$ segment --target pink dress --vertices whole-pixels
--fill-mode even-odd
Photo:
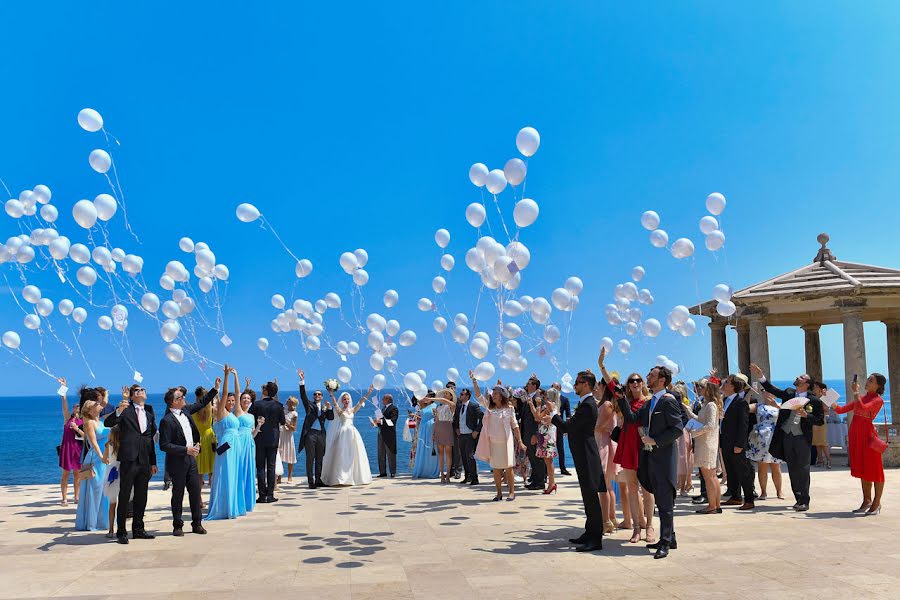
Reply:
[[[73,420],[80,429],[83,425],[83,421],[79,418],[70,417],[65,423],[62,441],[59,454],[59,465],[63,470],[74,471],[80,470],[81,466],[81,458],[83,445],[81,441],[76,438],[76,432],[70,427]]]
[[[602,468],[606,478],[610,480],[621,471],[621,466],[614,462],[617,445],[611,438],[611,432],[618,425],[618,421],[616,413],[614,411],[606,424],[600,424],[600,417],[598,417],[598,423],[594,430],[594,434],[598,449]],[[604,407],[601,405],[601,413]]]
[[[517,427],[514,409],[510,408],[486,409],[483,421],[482,432],[479,436],[475,454],[478,459],[489,463],[492,469],[504,469],[513,467],[515,463],[514,441],[513,428]]]

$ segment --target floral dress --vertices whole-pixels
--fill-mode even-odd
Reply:
[[[748,441],[749,447],[746,455],[751,461],[769,463],[784,464],[784,461],[775,458],[768,451],[775,429],[779,409],[761,404],[757,404],[757,423],[749,435]]]
[[[552,459],[557,457],[558,453],[556,443],[557,438],[556,431],[556,426],[551,424],[545,425],[542,421],[539,425],[537,432],[537,445],[535,451],[535,456],[541,458],[548,458]],[[551,413],[551,417],[556,414],[555,410]]]

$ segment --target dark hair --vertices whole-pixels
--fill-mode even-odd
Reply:
[[[529,378],[528,382],[526,384],[530,383],[534,385],[538,388],[542,387],[541,386],[541,381],[536,377],[534,376]]]
[[[877,393],[880,395],[884,394],[886,381],[887,381],[886,377],[880,373],[874,372],[870,375],[875,378],[878,385]]]
[[[178,386],[177,387],[169,388],[166,392],[164,396],[164,400],[167,407],[171,407],[171,406],[175,399],[175,392],[179,390]]]
[[[203,386],[197,386],[194,391],[195,396],[199,399],[203,397],[204,397],[207,392],[206,388]],[[187,393],[185,392],[183,391],[183,393]]]
[[[393,402],[393,396],[390,394],[388,393],[383,395],[383,400],[386,400],[390,402]]]
[[[728,379],[731,383],[732,386],[736,393],[740,393],[744,388],[744,382],[733,375],[730,375]]]
[[[671,370],[665,366],[659,365],[654,367],[657,371],[657,376],[663,378],[665,387],[667,387],[671,384],[673,375]]]
[[[188,392],[187,388],[186,387],[182,385],[183,386],[176,386],[176,389],[180,390],[182,392],[183,396],[186,396]]]
[[[447,388],[451,388],[455,389],[456,387],[456,382],[452,381],[448,381],[446,385]]]
[[[102,394],[95,388],[91,388],[86,386],[82,386],[79,390],[79,404],[82,408],[86,402],[91,401],[98,402],[102,398]]]
[[[135,383],[130,386],[129,391],[129,399],[133,396],[136,391],[142,387],[140,384]]]
[[[589,370],[585,370],[577,373],[576,379],[582,379],[586,383],[593,389],[596,385],[597,382],[595,374]]]
[[[252,389],[248,387],[243,390],[240,395],[242,396],[242,395],[246,394],[250,396],[251,402],[252,403],[256,402],[257,395],[256,397],[256,392]]]
[[[270,381],[263,385],[263,392],[267,397],[272,398],[276,397],[278,393],[278,387],[276,383]]]
[[[459,392],[460,397],[463,393],[466,393],[468,397],[472,398],[471,397],[471,392],[469,389],[465,388],[461,389]]]
[[[94,388],[99,394],[101,398],[108,393],[107,389],[106,388],[101,386],[96,386],[98,387]]]

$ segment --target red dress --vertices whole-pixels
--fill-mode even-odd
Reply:
[[[853,411],[853,418],[849,427],[848,438],[849,447],[848,451],[851,468],[851,475],[864,481],[885,482],[882,458],[881,454],[869,448],[869,440],[877,435],[873,421],[884,405],[883,399],[877,393],[869,393],[857,400],[849,403],[842,407],[834,405],[835,413],[844,414]]]
[[[638,429],[641,426],[637,423],[630,423],[626,422],[622,427],[618,441],[614,458],[614,463],[618,464],[624,469],[637,470],[638,466],[639,452],[642,445]],[[631,409],[635,414],[640,410],[644,403],[643,398],[630,400]]]

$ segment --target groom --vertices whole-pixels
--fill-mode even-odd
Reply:
[[[324,411],[322,406],[323,396],[320,390],[314,391],[314,401],[310,402],[305,389],[305,378],[303,369],[298,369],[300,395],[306,413],[301,432],[299,443],[298,452],[306,451],[306,470],[310,489],[315,489],[319,486],[325,486],[321,479],[323,459],[325,452],[325,420],[334,420],[334,411],[329,405]]]
[[[389,465],[391,479],[396,475],[396,459],[397,451],[396,428],[399,411],[393,404],[392,394],[385,394],[382,399],[381,417],[375,420],[378,431],[377,449],[378,455],[379,477],[387,477],[387,466]]]
[[[276,399],[278,391],[277,383],[268,382],[262,387],[263,399],[250,405],[249,413],[258,420],[262,417],[263,421],[255,438],[256,450],[257,483],[259,497],[256,503],[272,503],[277,501],[274,495],[276,460],[280,434],[280,427],[286,423],[283,405]]]

